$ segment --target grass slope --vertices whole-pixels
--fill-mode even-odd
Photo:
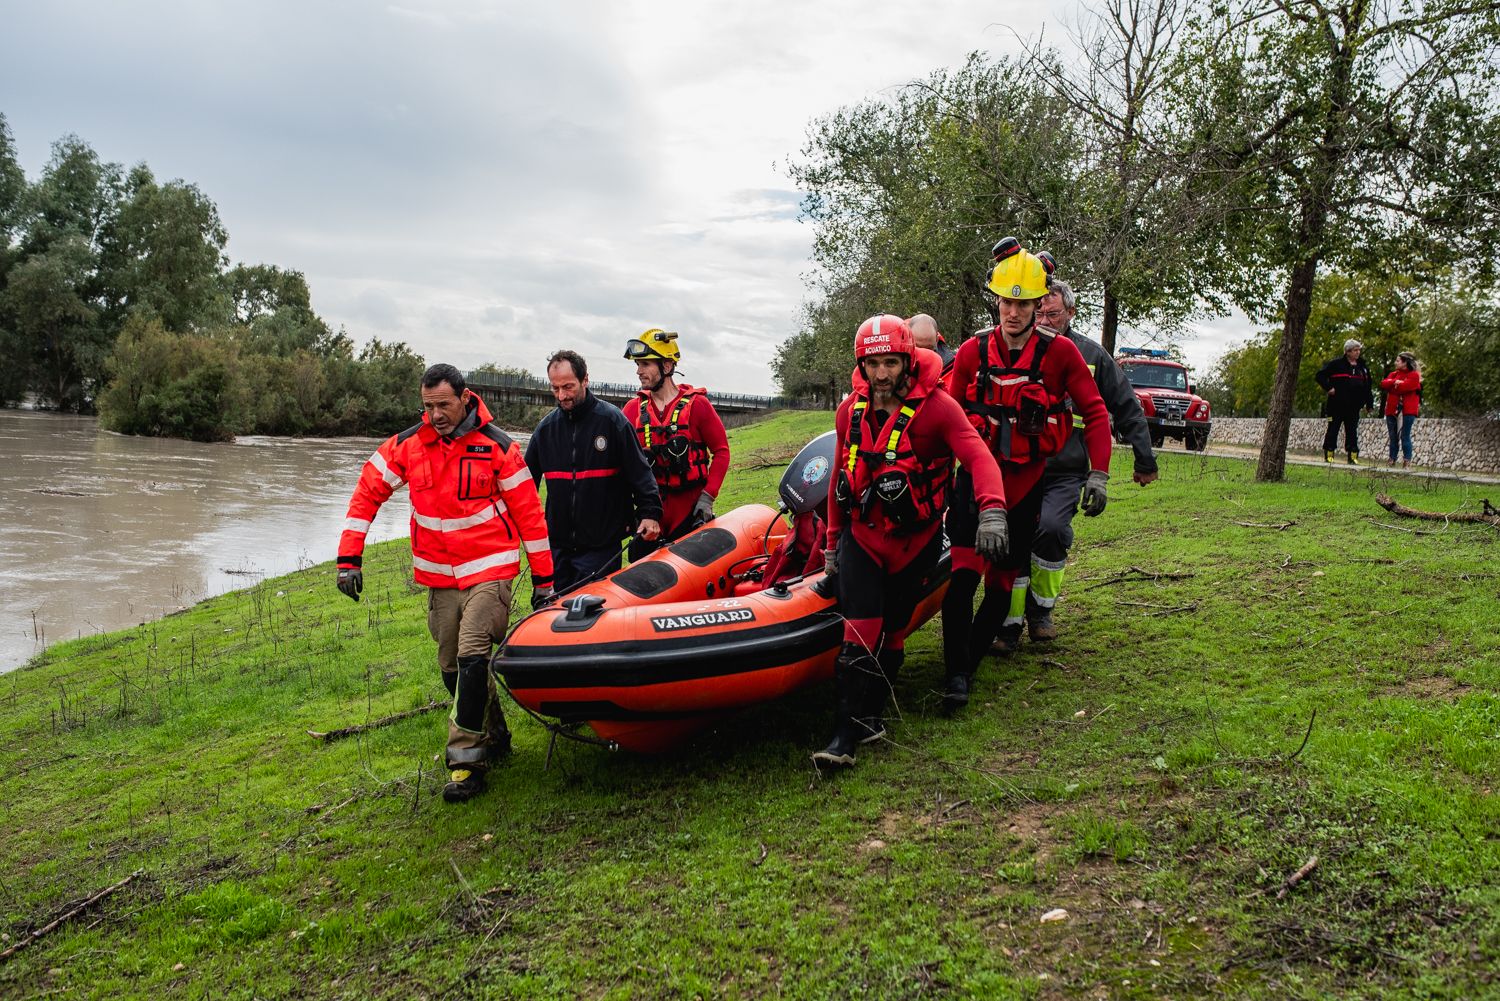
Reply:
[[[369,553],[363,604],[338,596],[327,565],[260,584],[138,629],[62,644],[0,681],[0,926],[11,943],[137,868],[144,877],[0,966],[0,996],[347,997],[1319,997],[1495,997],[1500,914],[1496,736],[1500,731],[1497,533],[1483,525],[1393,524],[1371,499],[1387,482],[1377,473],[1292,467],[1286,485],[1253,484],[1250,462],[1167,454],[1160,482],[1143,491],[1117,476],[1108,513],[1080,521],[1057,644],[986,665],[969,711],[949,721],[935,711],[941,679],[936,622],[916,636],[899,692],[903,720],[846,775],[818,776],[807,755],[827,737],[831,692],[824,688],[742,715],[674,757],[651,759],[564,745],[544,772],[545,732],[511,712],[518,750],[482,798],[458,808],[440,801],[442,714],[429,714],[326,747],[304,735],[411,708],[443,695],[404,541]],[[719,507],[772,498],[780,462],[827,424],[828,414],[791,414],[735,431],[736,467]],[[1410,506],[1440,510],[1478,507],[1474,489],[1402,480],[1391,487]],[[1318,867],[1281,897],[1283,881],[1314,854]],[[1126,568],[1189,575],[1144,580]]]

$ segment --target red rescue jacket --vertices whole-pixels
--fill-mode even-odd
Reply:
[[[1413,370],[1392,370],[1380,383],[1382,389],[1387,393],[1383,413],[1388,416],[1401,415],[1418,415],[1420,408],[1420,391],[1422,383],[1420,372]]]
[[[452,440],[438,434],[425,414],[420,423],[384,441],[365,464],[350,503],[339,545],[338,567],[360,568],[366,535],[379,509],[399,485],[407,484],[412,508],[410,535],[416,583],[435,588],[465,588],[484,581],[513,579],[519,573],[520,551],[524,547],[536,587],[551,586],[553,567],[547,532],[536,488],[518,445],[494,423],[482,399],[473,397],[477,427]]]
[[[998,461],[1022,465],[1041,461],[1061,451],[1071,436],[1074,422],[1069,400],[1081,410],[1090,468],[1108,471],[1111,447],[1108,412],[1091,373],[1077,348],[1069,339],[1035,331],[1013,357],[998,327],[980,332],[962,344],[947,379],[948,391],[961,401],[970,421],[985,439]]]
[[[642,390],[636,399],[627,402],[623,412],[636,431],[638,441],[650,460],[654,477],[663,491],[703,487],[708,483],[713,456],[708,443],[693,433],[692,419],[699,408],[713,411],[704,389],[681,385],[679,395],[659,415],[652,404],[649,391]]]
[[[904,550],[909,540],[924,540],[942,521],[955,457],[973,471],[980,508],[1004,507],[1004,495],[998,468],[953,398],[940,390],[941,357],[920,347],[915,354],[912,384],[899,409],[875,429],[869,420],[869,388],[861,370],[855,370],[852,394],[843,401],[836,416],[838,475],[829,503],[828,545],[835,545],[845,523],[853,525],[860,543],[873,552],[894,537]],[[889,495],[880,487],[881,479],[889,473],[899,474],[885,479]]]

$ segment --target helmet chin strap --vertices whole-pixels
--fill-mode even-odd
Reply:
[[[655,382],[648,387],[649,392],[654,393],[658,391],[664,384],[671,373],[668,373],[665,368],[665,362],[657,361],[657,370],[658,374]]]

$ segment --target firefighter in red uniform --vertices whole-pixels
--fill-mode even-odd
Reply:
[[[812,756],[818,762],[852,766],[857,746],[883,736],[885,701],[904,658],[905,629],[913,613],[919,584],[936,567],[944,544],[942,525],[955,457],[969,470],[979,509],[973,547],[986,558],[998,562],[1007,551],[1005,500],[996,462],[954,398],[940,391],[941,358],[934,352],[916,347],[910,329],[901,317],[881,314],[864,321],[856,335],[853,393],[843,401],[836,416],[838,470],[828,507],[828,547],[824,565],[835,582],[845,623],[843,645],[836,663],[837,706],[834,733],[828,746]]]
[[[998,296],[999,324],[968,339],[960,347],[946,384],[999,462],[1009,506],[1009,558],[984,563],[974,544],[975,504],[968,470],[959,472],[948,522],[954,568],[943,606],[944,651],[947,677],[943,703],[950,712],[966,704],[976,666],[997,635],[1009,653],[1019,645],[1032,541],[1042,495],[1040,485],[1047,458],[1061,450],[1071,436],[1074,422],[1068,399],[1080,409],[1090,467],[1082,490],[1081,507],[1087,517],[1104,511],[1111,446],[1108,412],[1080,350],[1069,339],[1036,330],[1035,317],[1039,302],[1047,294],[1050,268],[1009,236],[995,245],[995,264],[987,287]],[[985,574],[985,597],[976,615],[972,606],[982,570]]]
[[[452,700],[446,757],[451,774],[443,796],[449,803],[465,800],[483,790],[486,765],[510,751],[510,739],[489,667],[491,646],[505,637],[511,601],[510,581],[518,575],[521,549],[525,549],[532,574],[534,607],[551,598],[553,569],[547,533],[536,488],[517,444],[493,422],[482,400],[466,388],[462,374],[450,364],[430,367],[422,377],[423,420],[384,442],[366,462],[350,503],[338,550],[338,588],[356,602],[363,587],[361,563],[365,537],[382,504],[404,483],[408,487],[412,513],[410,530],[415,582],[429,587],[428,626],[438,645],[438,663]]]
[[[723,424],[703,389],[675,382],[674,374],[681,355],[676,333],[653,328],[628,341],[624,358],[635,361],[641,389],[637,398],[628,401],[622,409],[649,460],[661,494],[663,508],[661,536],[650,543],[638,538],[631,539],[629,555],[632,562],[714,518],[714,503],[729,468],[730,452]]]

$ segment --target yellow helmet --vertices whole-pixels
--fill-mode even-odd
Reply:
[[[1041,259],[1022,248],[1014,238],[1006,238],[996,245],[995,254],[997,262],[992,271],[988,284],[989,290],[1001,297],[1026,300],[1040,299],[1049,293],[1050,276],[1044,263]]]
[[[676,342],[678,334],[656,328],[647,329],[639,338],[628,340],[624,357],[633,361],[651,360],[668,361],[676,363],[680,361],[680,350]]]

